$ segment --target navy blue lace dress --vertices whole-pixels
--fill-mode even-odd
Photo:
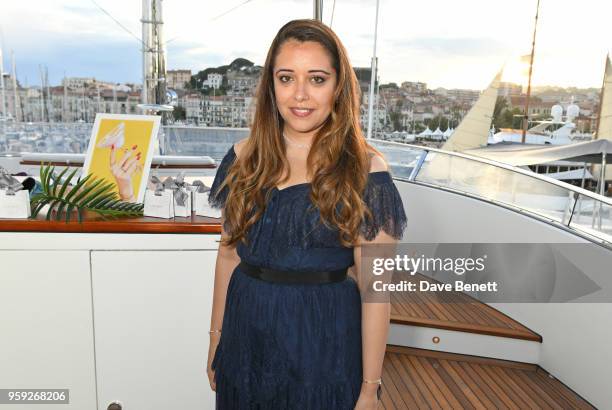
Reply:
[[[266,282],[246,275],[237,267],[232,274],[228,288],[221,337],[211,367],[215,370],[216,392],[216,408],[223,410],[270,410],[289,409],[312,410],[353,410],[360,392],[362,381],[361,300],[356,282],[351,278],[333,284],[282,284]],[[254,265],[283,270],[336,270],[354,265],[353,249],[341,245],[335,231],[318,223],[319,211],[306,212],[310,203],[308,182],[287,187],[281,190],[274,188],[262,218],[248,230],[249,245],[238,243],[237,252],[242,260]],[[371,172],[363,198],[375,217],[362,224],[361,232],[367,240],[372,240],[381,229],[399,240],[406,225],[406,217],[401,199],[388,171]],[[210,202],[212,207],[223,208],[227,194],[227,187],[218,193],[218,189],[236,155],[232,146],[220,163],[211,191]]]

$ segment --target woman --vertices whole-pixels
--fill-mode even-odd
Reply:
[[[389,303],[361,303],[362,284],[346,274],[351,265],[351,275],[358,279],[361,247],[364,243],[392,243],[401,238],[406,219],[401,200],[381,154],[366,142],[359,126],[359,95],[357,81],[344,47],[330,28],[315,20],[294,20],[282,27],[273,41],[268,53],[257,93],[256,110],[249,138],[236,143],[223,158],[211,189],[210,205],[222,209],[222,236],[216,266],[207,371],[212,389],[216,391],[217,409],[280,409],[347,410],[376,408],[389,323]]]

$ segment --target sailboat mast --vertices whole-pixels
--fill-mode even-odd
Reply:
[[[321,0],[313,0],[313,18],[318,21],[322,22],[323,1]]]
[[[48,68],[49,67],[45,66],[44,74],[45,80],[45,85],[47,98],[46,101],[47,116],[48,122],[55,122],[51,119],[54,117],[54,110],[52,96],[50,89],[50,87],[48,77]]]
[[[604,100],[605,92],[606,79],[608,74],[610,61],[609,53],[608,55],[607,53],[604,68],[604,74],[602,82],[602,87],[600,93],[600,98],[599,109],[596,128],[593,139],[598,139],[600,134],[601,116],[602,118]]]
[[[142,0],[142,16],[141,20],[142,26],[142,47],[143,69],[143,82],[141,94],[141,100],[142,104],[149,104],[149,83],[151,68],[149,57],[150,50],[149,43],[150,23],[149,0]]]
[[[83,121],[88,122],[88,118],[87,111],[85,96],[85,89],[84,85],[81,89],[82,94],[81,95],[81,109],[82,113],[81,118],[82,116]]]
[[[6,108],[6,98],[5,91],[4,74],[3,55],[1,45],[0,47],[0,101],[2,109],[2,113],[4,117],[7,117]]]
[[[67,121],[68,123],[67,101],[67,84],[66,73],[64,72],[63,88],[62,109],[62,121],[66,123]]]
[[[370,88],[368,110],[368,118],[367,135],[367,139],[372,139],[373,112],[374,98],[374,93],[375,83],[377,76],[377,59],[376,55],[377,37],[378,18],[379,8],[379,0],[377,0],[376,3],[375,26],[374,37],[373,55],[371,65],[371,75]]]
[[[143,0],[142,5],[142,29],[143,37],[142,41],[143,49],[143,71],[142,108],[145,113],[163,111],[161,112],[172,111],[172,108],[165,105],[167,97],[166,94],[167,87],[166,72],[166,53],[163,38],[163,23],[162,0]],[[162,114],[162,122],[166,125],[167,117]]]
[[[111,110],[113,114],[118,113],[117,106],[117,89],[116,84],[113,84],[112,89],[113,103],[112,110]]]
[[[16,65],[13,51],[11,51],[12,74],[12,78],[14,95],[14,105],[15,121],[19,121],[18,111],[18,107],[21,105],[19,99],[17,87],[16,72]],[[23,115],[21,118],[23,119]]]
[[[531,93],[531,86],[533,67],[536,40],[537,26],[539,15],[540,4],[540,0],[537,0],[537,6],[535,18],[534,30],[533,34],[531,54],[530,59],[528,85],[525,106],[525,117],[524,115],[522,134],[521,143],[524,144],[526,139],[526,134],[528,126],[529,106],[530,99]]]
[[[162,0],[153,0],[152,3],[151,15],[152,21],[152,45],[155,50],[155,60],[154,82],[155,104],[164,105],[166,101],[166,55],[163,37],[163,25]],[[162,118],[166,118],[163,114]]]
[[[45,102],[44,91],[45,87],[44,82],[44,78],[43,69],[41,65],[39,65],[39,71],[41,83],[40,94],[40,116],[41,122],[45,122],[45,106],[44,108]]]
[[[103,112],[101,104],[101,98],[99,84],[96,84],[97,100],[97,108],[99,113]]]

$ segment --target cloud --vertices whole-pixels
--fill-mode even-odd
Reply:
[[[431,0],[424,2],[407,2],[403,0],[385,0],[380,2],[377,52],[382,82],[425,81],[432,86],[479,88],[486,86],[501,64],[510,57],[528,52],[533,28],[534,3],[530,0],[518,0],[510,5],[500,5],[498,1],[470,0],[469,4],[450,0]],[[31,83],[38,78],[38,64],[47,64],[52,82],[60,81],[64,68],[69,76],[91,76],[110,81],[140,81],[142,65],[138,42],[88,0],[29,0],[25,1],[5,1],[0,12],[0,27],[4,33],[5,56],[15,50],[19,72],[27,76]],[[257,64],[263,64],[268,47],[279,28],[289,20],[312,17],[312,2],[308,0],[259,0],[250,2],[217,19],[212,18],[240,4],[244,0],[231,0],[227,3],[209,0],[164,1],[164,34],[166,40],[173,39],[167,46],[169,68],[188,68],[195,72],[206,67],[227,64],[237,57],[247,58]],[[597,85],[601,82],[601,62],[610,44],[607,36],[601,35],[601,27],[605,27],[611,6],[604,2],[576,8],[573,0],[543,2],[539,29],[534,81]],[[372,53],[375,0],[336,1],[333,28],[343,42],[354,66],[369,66]],[[135,35],[140,36],[141,1],[136,0],[95,0]],[[333,2],[328,0],[324,4],[323,21],[329,24]],[[9,59],[5,57],[5,68],[9,66]]]
[[[399,50],[412,50],[438,57],[479,57],[504,52],[509,52],[510,48],[501,41],[488,37],[460,38],[423,37],[408,39],[394,39],[390,41],[392,47]]]
[[[171,42],[167,47],[167,65],[169,69],[191,69],[194,74],[199,71],[211,66],[219,66],[225,64],[225,55],[200,44],[193,42],[178,42]]]
[[[88,7],[81,4],[68,4],[62,5],[62,9],[69,13],[71,13],[82,17],[85,16],[91,16],[95,15],[99,13],[98,9],[91,3],[87,3]]]
[[[29,84],[40,84],[39,65],[47,66],[49,71],[49,81],[53,85],[59,84],[64,75],[71,76],[95,77],[100,80],[106,81],[129,82],[141,82],[142,59],[138,43],[134,40],[111,40],[98,37],[94,35],[70,36],[65,33],[55,33],[49,35],[49,43],[30,44],[26,47],[20,47],[15,51],[15,55],[19,80],[23,83],[27,78]],[[5,59],[5,68],[8,63]]]

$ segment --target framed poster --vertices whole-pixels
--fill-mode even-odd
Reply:
[[[90,173],[97,177],[116,184],[116,190],[121,200],[129,202],[143,202],[156,140],[159,129],[161,117],[148,115],[97,114],[95,120],[83,167],[82,178]]]

